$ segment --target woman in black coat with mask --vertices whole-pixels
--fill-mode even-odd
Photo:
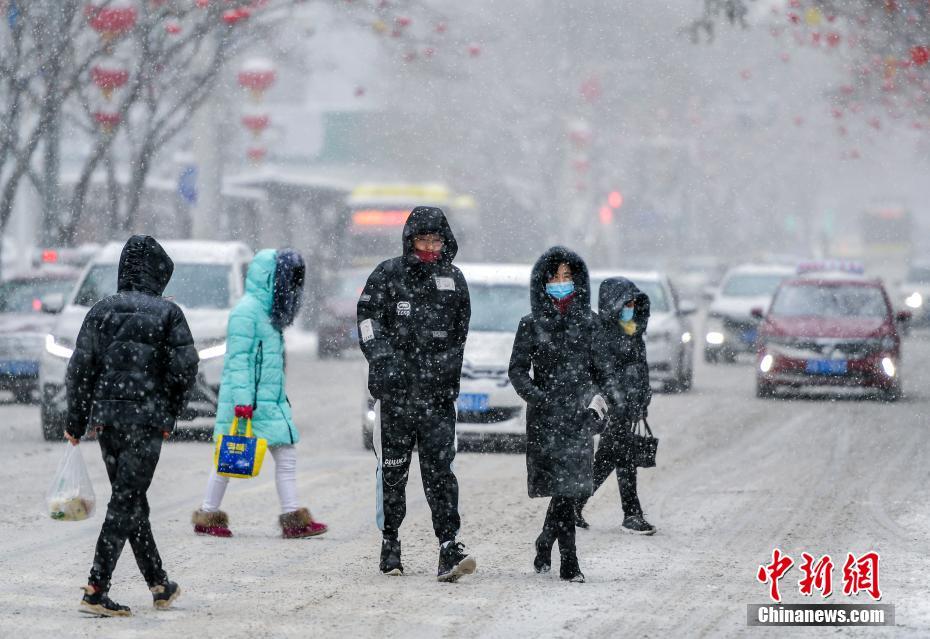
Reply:
[[[598,314],[595,321],[599,325],[594,340],[594,349],[597,354],[595,381],[603,393],[608,405],[608,424],[601,436],[595,457],[593,476],[593,493],[616,470],[624,518],[621,528],[626,532],[643,535],[655,534],[655,528],[645,520],[637,493],[637,470],[633,458],[631,431],[634,423],[645,417],[652,395],[649,380],[649,372],[643,335],[647,328],[650,315],[650,302],[648,296],[637,288],[633,282],[625,278],[615,277],[602,282],[599,292]],[[588,528],[581,511],[586,502],[586,497],[578,502],[575,523],[577,527]]]
[[[566,581],[584,582],[575,547],[574,504],[592,494],[593,434],[598,425],[592,407],[607,408],[594,387],[592,352],[593,317],[591,312],[588,269],[581,257],[564,247],[552,247],[541,256],[532,270],[530,289],[532,312],[520,321],[509,366],[509,377],[516,391],[527,403],[527,453],[528,491],[530,497],[551,497],[543,529],[536,541],[534,567],[538,574],[550,571],[552,546],[558,539],[560,555],[560,577]]]

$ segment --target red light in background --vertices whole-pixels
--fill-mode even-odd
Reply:
[[[612,191],[608,196],[608,203],[611,208],[616,209],[620,208],[623,203],[623,198],[622,194],[618,191]]]
[[[49,249],[43,251],[41,258],[43,263],[56,263],[58,260],[58,252],[54,250]]]
[[[33,311],[38,312],[42,311],[42,303],[40,299],[33,299],[32,303],[32,307]]]
[[[613,220],[613,209],[609,206],[602,206],[599,211],[599,216],[601,224],[606,225],[610,224]]]
[[[406,222],[410,212],[406,210],[391,210],[367,209],[357,211],[352,214],[352,221],[355,226],[403,226]]]

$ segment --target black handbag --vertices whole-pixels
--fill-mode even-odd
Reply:
[[[648,423],[644,417],[643,419],[634,423],[630,432],[633,462],[636,467],[649,468],[656,466],[656,457],[659,440],[654,436]]]

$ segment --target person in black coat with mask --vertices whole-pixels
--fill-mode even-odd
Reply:
[[[423,485],[430,510],[435,534],[440,543],[437,580],[451,582],[476,571],[476,562],[455,539],[461,524],[458,509],[458,484],[452,466],[456,453],[455,435],[456,409],[465,344],[471,312],[469,292],[463,273],[452,264],[459,247],[441,208],[417,206],[408,217],[402,235],[403,255],[379,263],[368,279],[356,305],[360,347],[369,364],[368,390],[379,403],[380,419],[372,438],[378,459],[377,477],[378,487],[377,519],[383,535],[379,568],[384,575],[403,576],[399,530],[406,513],[406,484],[413,451],[417,448]]]
[[[626,278],[617,277],[605,280],[600,287],[595,345],[596,381],[608,403],[608,424],[600,439],[594,462],[593,479],[593,493],[597,490],[612,472],[616,471],[624,518],[622,526],[626,532],[650,536],[656,529],[645,520],[637,493],[637,473],[631,445],[631,431],[634,424],[646,416],[652,394],[649,382],[649,372],[643,335],[646,331],[650,314],[649,297]],[[587,498],[578,501],[576,512],[576,525],[583,528],[589,527],[581,514]]]
[[[80,611],[102,616],[125,616],[131,614],[129,608],[109,599],[110,580],[125,543],[128,539],[138,565],[152,593],[155,608],[167,608],[181,592],[176,582],[167,580],[149,522],[149,506],[146,495],[159,458],[163,440],[168,438],[185,406],[197,374],[199,359],[189,327],[180,307],[161,296],[173,273],[173,262],[153,237],[137,235],[130,238],[123,249],[118,266],[118,292],[95,303],[84,319],[67,372],[68,420],[64,437],[76,446],[91,421],[96,430],[112,490]]]
[[[592,351],[594,320],[591,312],[588,270],[582,258],[568,249],[556,246],[546,251],[534,265],[530,281],[531,313],[520,320],[509,366],[509,377],[516,391],[527,403],[527,445],[526,456],[529,497],[551,497],[542,531],[535,543],[534,569],[539,573],[550,572],[552,545],[558,540],[560,556],[560,577],[567,581],[584,582],[575,547],[574,504],[592,494],[593,433],[598,429],[594,408],[604,414],[606,407],[595,386]]]

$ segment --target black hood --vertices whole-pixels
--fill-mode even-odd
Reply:
[[[122,250],[119,262],[118,275],[118,291],[138,291],[157,296],[162,295],[172,275],[174,267],[173,262],[161,246],[153,237],[145,235],[134,235],[127,241]]]
[[[306,268],[305,263],[300,253],[292,249],[281,249],[276,252],[275,272],[274,279],[272,308],[270,316],[272,325],[280,331],[293,323],[300,309],[302,302]]]
[[[402,234],[404,256],[412,256],[414,251],[413,243],[414,237],[418,235],[434,233],[440,235],[443,239],[444,243],[441,253],[440,262],[451,263],[457,254],[458,246],[444,213],[440,208],[421,206],[413,209],[406,222]]]
[[[622,277],[613,277],[605,280],[601,283],[599,291],[598,314],[601,320],[607,324],[616,324],[619,320],[621,308],[632,300],[636,301],[633,320],[637,325],[637,333],[642,334],[646,329],[650,315],[650,302],[648,296],[644,293],[630,280]]]
[[[574,300],[571,308],[590,309],[590,287],[588,270],[584,261],[579,255],[567,248],[560,246],[554,246],[543,253],[534,265],[531,275],[530,286],[531,307],[532,315],[536,318],[557,313],[551,297],[547,293],[545,288],[549,278],[558,270],[558,265],[564,262],[570,266],[573,275],[574,289]]]

